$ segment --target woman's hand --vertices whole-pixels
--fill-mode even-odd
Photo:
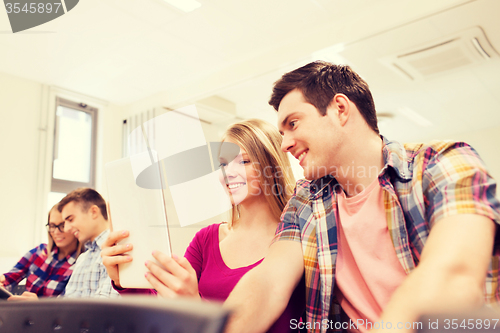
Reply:
[[[101,255],[103,264],[105,266],[109,276],[117,287],[121,287],[119,280],[118,264],[132,262],[132,256],[123,254],[133,249],[132,244],[126,244],[118,245],[117,243],[121,240],[129,236],[129,232],[126,230],[122,230],[120,231],[115,231],[111,232],[106,240],[102,245]]]
[[[7,300],[10,301],[25,301],[23,300],[32,301],[36,301],[38,300],[38,296],[34,293],[29,292],[25,291],[22,295],[14,295],[8,298]]]
[[[196,271],[192,267],[188,260],[184,257],[180,258],[174,255],[170,257],[159,251],[154,251],[153,256],[165,269],[159,266],[150,260],[145,263],[150,272],[146,273],[146,278],[153,286],[157,290],[158,294],[165,298],[186,297],[201,299],[198,290],[198,283]]]
[[[5,280],[5,276],[4,275],[0,275],[0,287],[4,288],[5,287],[4,284]]]

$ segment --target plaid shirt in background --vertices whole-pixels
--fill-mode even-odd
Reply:
[[[75,262],[76,251],[72,254],[67,256],[61,260],[58,260],[58,248],[52,249],[52,258],[48,260],[47,251],[47,244],[41,244],[24,255],[11,271],[5,274],[5,280],[4,284],[7,289],[12,290],[22,280],[26,277],[26,291],[34,293],[40,296],[57,296],[64,292],[67,283],[70,278],[72,271],[72,266]]]
[[[385,165],[378,177],[380,185],[384,190],[384,201],[389,232],[399,261],[408,275],[418,264],[424,245],[431,229],[436,222],[443,218],[457,214],[474,214],[483,215],[499,223],[500,219],[500,204],[496,197],[496,183],[487,172],[485,166],[473,148],[464,143],[450,142],[433,142],[427,145],[421,144],[408,144],[403,146],[396,142],[391,142],[382,137],[384,142],[383,153]],[[303,251],[306,283],[306,322],[313,327],[313,332],[326,331],[329,317],[335,321],[340,321],[341,308],[333,293],[338,242],[337,237],[337,193],[343,190],[332,175],[312,181],[299,180],[293,196],[284,210],[274,241],[289,240],[301,242]],[[485,287],[485,299],[487,304],[500,303],[499,276],[500,241],[496,236],[495,251],[487,275]]]
[[[73,268],[73,273],[66,288],[65,297],[74,298],[90,297],[113,298],[119,296],[118,292],[114,290],[111,284],[111,280],[108,275],[105,267],[100,256],[102,243],[106,240],[110,232],[109,230],[105,230],[91,242],[86,243],[86,252],[80,255],[76,263]]]

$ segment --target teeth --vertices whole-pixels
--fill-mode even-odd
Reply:
[[[298,158],[299,162],[306,154],[306,152],[304,152],[300,154]]]
[[[234,189],[240,187],[244,185],[243,183],[239,183],[235,184],[229,184],[228,187],[230,189]]]

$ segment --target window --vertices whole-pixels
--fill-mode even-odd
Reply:
[[[52,168],[51,193],[49,193],[48,202],[50,208],[69,192],[80,187],[94,187],[95,183],[96,137],[96,129],[97,109],[82,103],[77,103],[57,97],[54,133],[54,148]]]

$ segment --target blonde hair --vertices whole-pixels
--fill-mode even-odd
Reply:
[[[259,180],[261,188],[275,218],[279,219],[284,208],[291,196],[295,184],[295,180],[293,175],[288,157],[281,149],[282,138],[277,129],[269,123],[263,120],[257,119],[249,119],[231,125],[226,131],[222,138],[222,141],[230,139],[246,151],[252,164],[259,175]],[[231,212],[229,227],[239,218],[239,210],[238,205],[233,205]]]
[[[57,247],[49,231],[47,231],[48,235],[47,256],[48,260],[52,260],[52,252],[55,246],[56,247]],[[81,253],[82,251],[83,244],[80,243],[78,239],[76,239],[77,241],[77,246],[75,260],[76,260]],[[59,203],[53,206],[49,211],[48,216],[48,222],[46,223],[50,224],[50,214],[54,211],[58,211],[58,207]]]

